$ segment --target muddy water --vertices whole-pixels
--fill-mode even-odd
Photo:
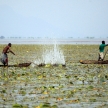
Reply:
[[[84,59],[93,59],[97,57],[96,50],[97,50],[97,46],[73,46],[69,45],[71,46],[61,46],[61,47],[64,52],[66,63],[66,67],[62,67],[61,65],[57,66],[41,67],[35,66],[37,67],[32,67],[30,66],[26,68],[11,67],[7,68],[0,67],[0,108],[9,108],[16,107],[16,106],[20,108],[37,108],[43,106],[42,108],[45,108],[45,105],[50,108],[52,105],[52,108],[107,108],[108,106],[108,98],[107,100],[108,94],[108,65],[104,65],[82,64],[79,63],[79,60]],[[11,59],[10,62],[12,64],[11,60],[13,60],[14,59],[15,64],[17,62],[21,62],[22,58],[20,61],[16,56],[16,60],[10,55],[9,55]],[[24,53],[24,50],[22,51],[19,46],[17,46],[20,51],[20,53]],[[28,56],[21,55],[24,59]],[[31,45],[29,48],[32,48]],[[27,50],[29,50],[27,46]],[[93,49],[93,51],[91,50],[89,49]],[[40,50],[40,48],[37,49]],[[27,53],[30,54],[32,53]]]

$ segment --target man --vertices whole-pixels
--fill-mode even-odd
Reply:
[[[13,55],[14,55],[16,54],[12,51],[11,51],[10,46],[11,48],[11,43],[10,43],[3,49],[2,54],[1,62],[5,65],[3,66],[7,65],[8,67],[8,57],[7,53],[11,52]]]
[[[102,43],[99,47],[99,52],[100,50],[99,55],[98,61],[103,61],[104,57],[104,52],[103,54],[104,50],[104,49],[107,45],[108,47],[108,44],[105,44],[105,41],[102,41]]]

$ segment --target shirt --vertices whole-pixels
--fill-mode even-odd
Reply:
[[[99,47],[99,51],[102,52],[104,52],[104,47],[105,49],[106,44],[101,44]]]

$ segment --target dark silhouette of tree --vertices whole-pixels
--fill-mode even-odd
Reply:
[[[0,39],[4,39],[5,37],[4,36],[0,36]]]

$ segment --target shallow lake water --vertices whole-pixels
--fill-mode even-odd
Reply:
[[[20,68],[21,67],[0,67],[0,108],[54,108],[108,108],[108,65],[106,64],[82,64],[78,61],[81,60],[97,60],[98,56],[98,45],[59,45],[60,48],[63,52],[65,59],[66,65],[65,67],[61,65],[53,66],[49,64],[44,66],[39,67],[37,65],[33,67],[32,66]],[[50,48],[50,45],[12,45],[12,50],[16,53],[16,57],[9,53],[9,64],[15,64],[34,61],[40,59],[42,54],[43,48],[47,48],[46,49]],[[0,48],[1,52],[4,46],[5,45],[1,45]],[[105,59],[107,59],[108,61],[108,56],[107,53]]]

